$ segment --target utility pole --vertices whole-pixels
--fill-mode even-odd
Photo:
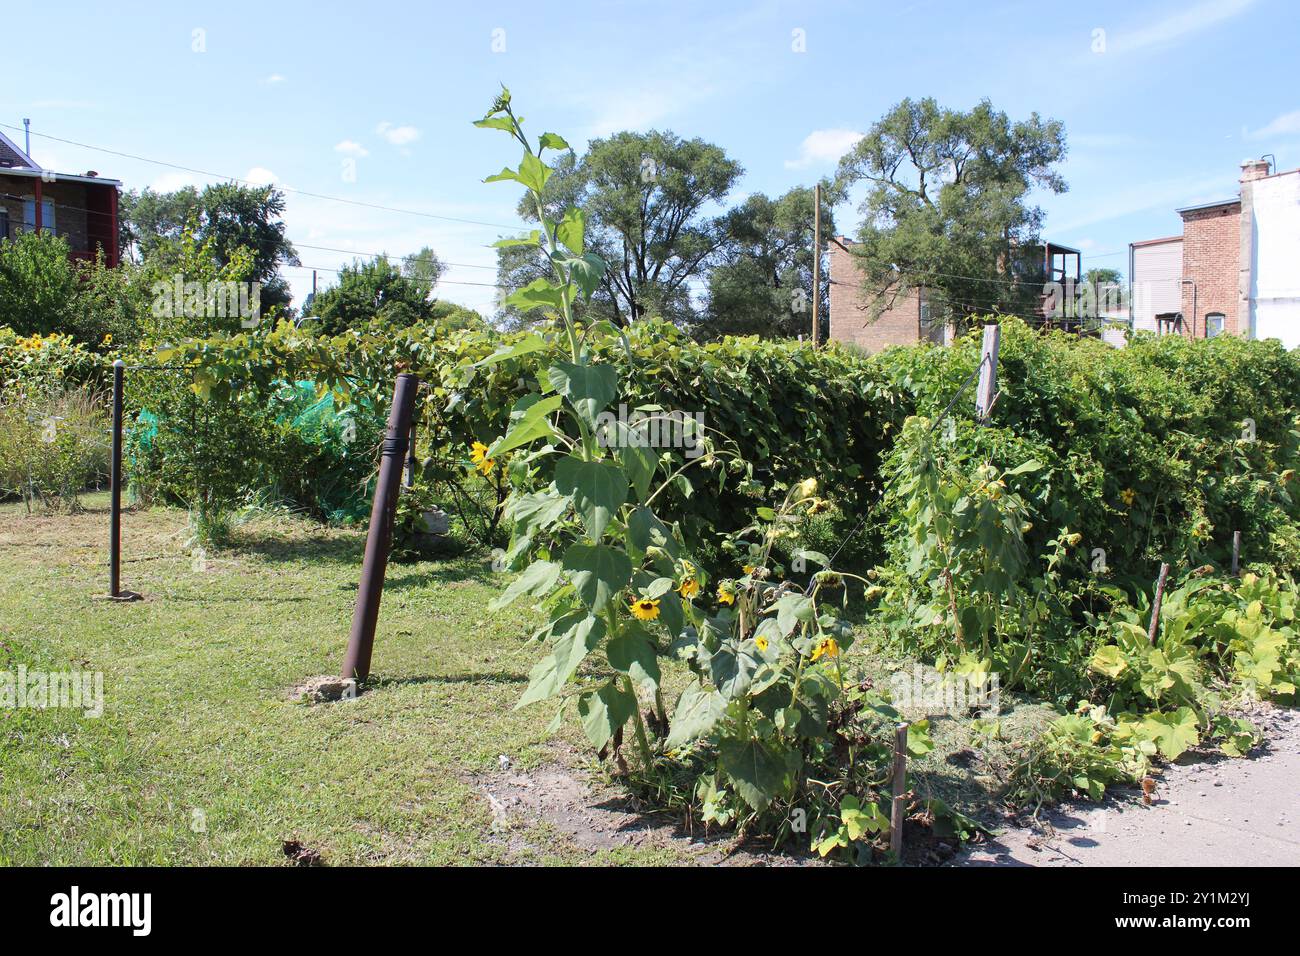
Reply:
[[[820,331],[819,327],[820,311],[821,261],[821,184],[816,184],[814,188],[814,249],[813,272],[812,319],[812,339],[813,347],[817,348],[820,343]]]

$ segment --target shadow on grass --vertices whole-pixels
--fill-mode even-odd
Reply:
[[[355,564],[359,570],[364,550],[364,539],[360,537],[324,537],[290,538],[252,535],[235,532],[226,548],[230,550],[249,555],[256,556],[272,563],[310,561],[338,564]]]
[[[404,564],[390,563],[387,570],[385,585],[385,591],[398,591],[421,588],[436,584],[454,584],[470,582],[487,586],[504,588],[507,582],[498,572],[493,572],[489,566],[461,558],[448,562],[422,562],[418,564]]]
[[[429,684],[445,684],[504,683],[519,684],[528,683],[530,679],[527,675],[502,671],[438,675],[416,675],[405,677],[388,677],[372,675],[366,684],[366,691],[372,691],[391,687],[414,686]]]

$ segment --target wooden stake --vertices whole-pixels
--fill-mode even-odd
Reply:
[[[1169,567],[1168,563],[1162,563],[1160,569],[1155,592],[1149,629],[1149,640],[1150,644],[1155,644],[1158,628],[1158,624]]]
[[[813,271],[812,326],[812,342],[815,349],[820,343],[819,310],[821,277],[821,228],[820,221],[821,199],[821,187],[818,183],[814,188],[814,248]]]
[[[1240,572],[1240,555],[1241,531],[1234,531],[1233,536],[1233,543],[1231,567],[1232,575],[1237,576]]]
[[[892,800],[890,822],[890,850],[896,860],[901,861],[903,829],[903,815],[905,806],[908,723],[904,722],[896,726],[892,787]]]
[[[979,382],[976,399],[978,417],[981,422],[986,421],[996,398],[998,353],[1000,344],[1000,326],[995,324],[984,325]]]

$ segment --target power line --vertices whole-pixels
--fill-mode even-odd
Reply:
[[[276,184],[276,189],[286,193],[361,207],[416,216],[438,220],[504,229],[514,232],[523,231],[529,228],[521,224],[509,225],[465,218],[448,216],[307,191]],[[58,142],[137,161],[217,179],[253,186],[265,186],[266,184],[164,161],[42,133],[33,132],[32,135]],[[24,131],[10,124],[0,123],[0,128]]]

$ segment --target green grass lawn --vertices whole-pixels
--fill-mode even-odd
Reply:
[[[556,863],[662,863],[692,860],[686,839],[602,847],[584,846],[546,819],[514,819],[503,837],[483,788],[507,754],[516,773],[560,765],[599,783],[603,775],[571,726],[548,738],[549,708],[513,711],[539,650],[526,639],[538,622],[527,608],[487,609],[503,582],[484,555],[389,567],[374,657],[375,687],[351,702],[311,705],[288,699],[291,687],[307,677],[337,672],[348,633],[365,537],[285,518],[266,518],[240,527],[234,546],[197,564],[185,550],[185,514],[161,507],[125,517],[123,587],[145,594],[143,603],[106,602],[107,499],[91,495],[86,512],[73,516],[26,516],[20,506],[0,505],[0,669],[90,670],[103,672],[105,710],[97,720],[66,709],[0,709],[0,864],[272,864],[285,862],[281,842],[294,838],[333,864]],[[960,721],[938,721],[935,752],[918,769],[918,782],[971,813],[987,806],[997,767],[959,769],[944,759],[970,740]],[[1022,707],[1007,723],[1038,726],[1047,715],[1040,707]]]

